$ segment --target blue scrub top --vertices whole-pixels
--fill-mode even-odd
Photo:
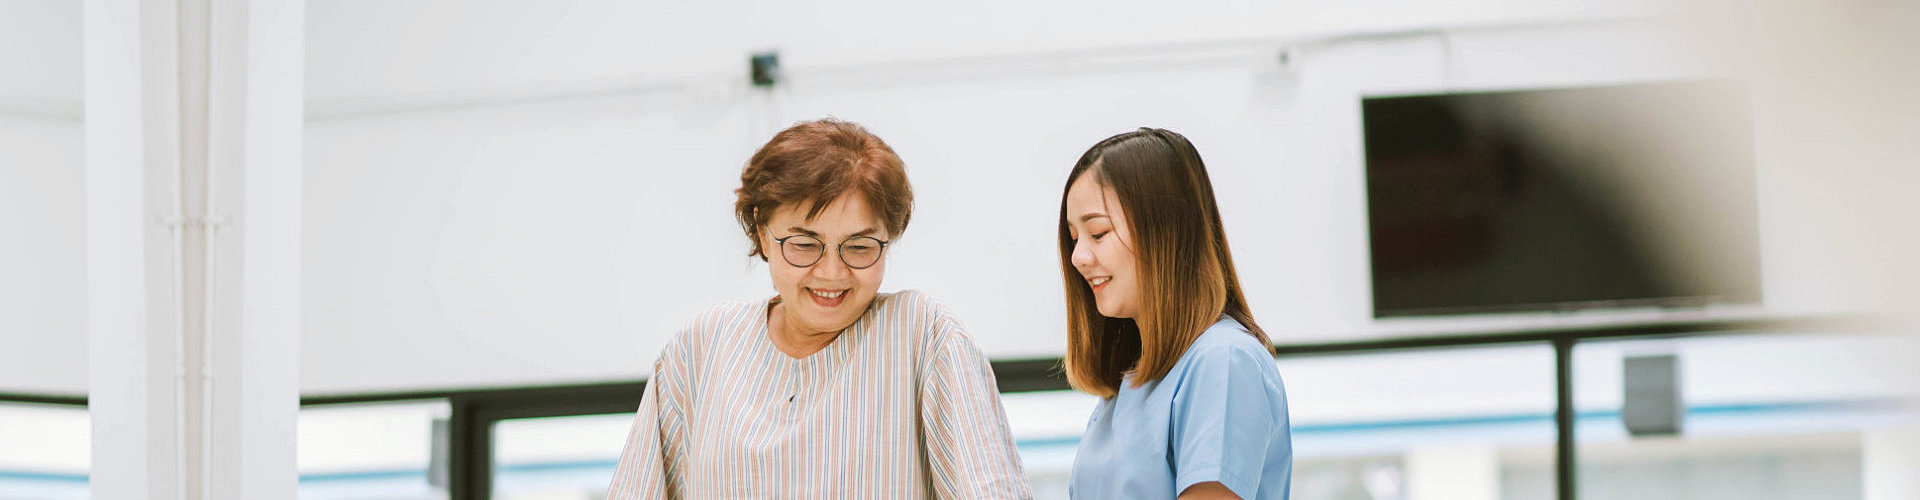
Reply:
[[[1069,487],[1070,497],[1085,499],[1172,499],[1192,485],[1212,481],[1220,482],[1243,499],[1287,500],[1291,477],[1291,440],[1284,388],[1272,355],[1235,320],[1224,318],[1199,336],[1164,378],[1135,387],[1127,377],[1115,397],[1102,400],[1094,411],[1078,447]]]

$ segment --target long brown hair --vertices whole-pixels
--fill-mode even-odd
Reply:
[[[1197,151],[1186,138],[1169,130],[1144,128],[1104,139],[1085,152],[1076,163],[1063,190],[1058,237],[1067,302],[1068,349],[1063,368],[1072,387],[1104,398],[1116,395],[1128,370],[1134,370],[1133,386],[1164,377],[1192,343],[1224,313],[1244,326],[1250,335],[1271,349],[1271,343],[1249,312],[1232,261],[1209,177]],[[1075,243],[1070,234],[1065,194],[1082,175],[1091,175],[1099,186],[1111,188],[1126,217],[1140,282],[1140,313],[1135,319],[1109,318],[1099,314],[1091,288],[1071,262]]]

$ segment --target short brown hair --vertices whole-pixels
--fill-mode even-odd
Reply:
[[[1128,370],[1133,370],[1135,386],[1164,377],[1196,339],[1224,314],[1243,324],[1249,334],[1271,350],[1271,343],[1248,311],[1225,238],[1221,219],[1207,172],[1195,148],[1183,136],[1167,130],[1143,128],[1104,139],[1085,152],[1070,173],[1062,199],[1058,241],[1067,297],[1068,349],[1063,368],[1072,387],[1104,398],[1116,395]],[[1127,222],[1140,280],[1141,309],[1137,318],[1107,318],[1099,313],[1092,291],[1072,263],[1073,245],[1064,198],[1076,179],[1090,174],[1099,186],[1112,188]]]
[[[889,237],[897,237],[907,228],[912,208],[912,194],[902,161],[884,141],[857,124],[829,118],[797,124],[778,133],[751,157],[741,175],[741,187],[736,190],[736,219],[751,242],[750,256],[766,257],[758,234],[773,212],[789,203],[810,203],[806,218],[814,218],[837,198],[848,193],[860,194],[884,225]]]

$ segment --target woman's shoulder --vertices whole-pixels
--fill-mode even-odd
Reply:
[[[896,291],[876,294],[875,305],[883,304],[917,306],[937,306],[938,302],[925,292],[913,289],[905,289]]]
[[[1211,326],[1198,337],[1183,355],[1180,364],[1211,363],[1230,360],[1249,361],[1259,361],[1269,365],[1273,357],[1271,347],[1264,345],[1243,326],[1233,319],[1224,317],[1219,321]]]
[[[944,305],[924,292],[908,289],[893,292],[877,294],[872,307],[875,314],[891,322],[906,322],[917,326],[934,325],[944,321],[952,321],[952,314]]]
[[[758,302],[720,302],[704,306],[686,320],[672,336],[665,347],[665,352],[673,354],[686,354],[703,350],[721,338],[751,329],[760,318],[756,314],[764,309]]]
[[[679,332],[680,336],[698,336],[737,330],[753,324],[757,319],[754,312],[762,310],[762,306],[754,302],[721,302],[707,305],[703,307],[684,323]]]
[[[714,302],[703,307],[695,314],[692,322],[706,328],[722,327],[728,324],[740,323],[742,319],[751,319],[754,311],[761,310],[763,306],[762,302],[744,301]]]
[[[874,302],[872,319],[885,328],[905,334],[902,338],[914,338],[921,349],[943,349],[956,342],[970,342],[963,325],[948,307],[924,292],[909,289],[877,295]]]
[[[1270,394],[1284,394],[1284,384],[1270,347],[1263,344],[1244,327],[1230,319],[1223,318],[1195,340],[1169,374],[1169,378],[1177,379],[1175,398],[1179,399],[1193,388],[1202,388],[1196,392],[1233,391],[1237,388],[1256,388]]]

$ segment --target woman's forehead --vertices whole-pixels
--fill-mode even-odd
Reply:
[[[1093,214],[1108,215],[1116,208],[1118,204],[1108,202],[1117,195],[1112,187],[1104,185],[1090,178],[1092,176],[1083,176],[1075,181],[1067,196],[1067,216],[1074,222],[1078,222]]]
[[[768,225],[776,230],[785,231],[795,228],[803,228],[815,233],[831,235],[840,234],[851,234],[868,230],[885,231],[880,218],[861,196],[842,195],[831,201],[810,219],[806,216],[815,203],[811,200],[789,203],[780,206],[768,220]]]

